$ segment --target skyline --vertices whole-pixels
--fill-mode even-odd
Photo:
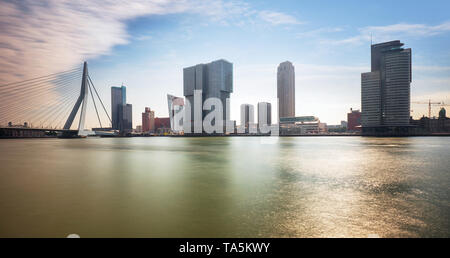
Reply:
[[[20,4],[5,2],[2,7],[0,54],[2,58],[0,66],[1,84],[59,71],[79,65],[85,59],[89,62],[91,75],[105,101],[109,98],[110,87],[124,85],[128,88],[128,102],[133,104],[133,125],[139,125],[141,114],[147,106],[155,111],[155,117],[168,117],[166,94],[183,95],[182,69],[199,63],[206,63],[222,58],[234,63],[234,93],[231,98],[231,119],[239,121],[239,106],[244,103],[255,104],[276,98],[276,70],[279,63],[289,60],[295,65],[296,79],[296,115],[315,115],[328,124],[336,124],[345,119],[350,108],[360,109],[360,74],[370,69],[370,33],[375,43],[397,39],[407,43],[406,47],[413,48],[411,96],[411,101],[443,101],[450,104],[450,22],[445,11],[450,3],[443,1],[434,1],[435,4],[406,1],[385,5],[385,1],[360,6],[351,2],[340,4],[332,2],[324,3],[297,3],[293,1],[272,2],[214,1],[207,5],[205,1],[142,1],[136,2],[124,12],[119,3],[112,1],[97,3],[80,2],[80,6],[73,6],[64,1],[49,1],[45,4],[38,4],[26,1]],[[428,113],[426,105],[412,104],[412,116],[416,118]],[[400,19],[396,14],[400,7],[404,15]],[[432,115],[437,115],[439,108],[435,107]],[[25,22],[13,22],[22,17]],[[364,10],[372,10],[370,15]],[[34,60],[47,60],[38,63]]]

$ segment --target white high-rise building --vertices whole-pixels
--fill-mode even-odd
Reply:
[[[267,125],[271,125],[271,115],[272,117],[271,108],[271,103],[265,102],[259,102],[257,106],[258,120],[258,128],[261,129],[261,128],[264,124]]]

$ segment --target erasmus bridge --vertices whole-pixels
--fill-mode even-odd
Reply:
[[[89,74],[86,61],[82,67],[22,81],[0,85],[0,136],[7,137],[48,136],[75,137],[82,137],[91,134],[102,134],[105,125],[107,129],[111,127],[111,119]],[[98,123],[96,131],[86,129],[86,118],[89,112],[96,114],[96,119]],[[91,108],[87,107],[92,101]]]

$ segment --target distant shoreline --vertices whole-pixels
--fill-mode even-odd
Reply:
[[[159,137],[182,138],[197,138],[220,137],[285,137],[283,138],[290,137],[355,137],[378,138],[397,138],[420,137],[449,137],[450,133],[446,133],[444,134],[439,134],[417,135],[378,135],[380,136],[372,135],[366,135],[344,134],[330,134],[296,135],[278,135],[274,136],[268,135],[241,135],[237,134],[225,135],[213,135],[215,134],[207,135],[153,135],[143,136],[139,135],[127,136],[90,136],[86,138],[96,137],[101,138],[146,138]],[[2,139],[56,139],[54,138],[63,139],[79,139],[78,137],[68,138],[62,138],[54,136],[48,136],[44,137],[0,137],[0,141]]]

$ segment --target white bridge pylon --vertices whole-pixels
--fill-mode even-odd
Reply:
[[[88,98],[89,94],[88,81],[88,75],[87,62],[84,62],[83,71],[80,94],[63,128],[64,129],[69,130],[71,127],[77,113],[81,104],[81,110],[78,128],[78,135],[80,136],[84,136],[88,135],[88,131],[84,130],[85,123],[86,111]]]

